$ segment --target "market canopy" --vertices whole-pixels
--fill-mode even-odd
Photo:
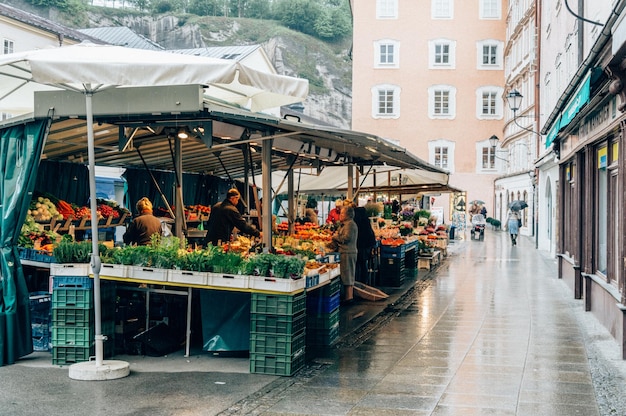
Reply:
[[[412,194],[423,193],[450,192],[458,190],[448,185],[448,173],[418,169],[402,169],[385,166],[364,166],[358,173],[354,173],[353,191],[366,192]],[[302,193],[334,195],[347,193],[349,182],[347,167],[326,167],[320,171],[316,169],[299,169],[294,171],[294,186],[298,192]],[[272,178],[273,189],[276,194],[287,194],[287,183],[286,179],[287,171],[272,171]],[[261,175],[254,179],[260,181]]]
[[[182,168],[185,172],[210,174],[230,179],[244,178],[261,172],[261,148],[264,141],[272,140],[272,169],[277,170],[295,168],[315,168],[353,164],[361,166],[392,166],[435,173],[440,178],[439,183],[447,183],[447,173],[414,156],[403,148],[387,140],[371,134],[308,124],[225,105],[206,98],[200,85],[180,86],[119,88],[103,91],[93,96],[94,140],[96,165],[144,168],[144,162],[153,169],[175,171],[170,147],[180,131],[184,130],[190,137],[180,140]],[[87,125],[85,104],[82,94],[65,91],[36,92],[35,113],[26,116],[6,121],[6,125],[19,124],[36,119],[51,118],[52,122],[44,150],[43,159],[81,163],[87,162]]]

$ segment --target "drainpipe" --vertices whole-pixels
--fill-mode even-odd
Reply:
[[[541,27],[541,21],[542,0],[535,0],[535,27],[537,43],[536,44],[536,74],[541,74],[541,37],[539,31]],[[538,233],[539,227],[538,216],[539,210],[537,206],[539,199],[537,194],[538,184],[538,174],[539,170],[534,166],[534,172],[532,180],[533,192],[533,231],[535,239],[535,249],[538,249]],[[535,87],[534,126],[533,131],[539,131],[540,119],[541,98],[540,81],[539,77],[535,77]],[[535,154],[537,158],[541,153],[540,152],[541,140],[540,139],[541,135],[535,138]]]
[[[577,19],[577,30],[579,35],[577,40],[578,42],[578,58],[577,62],[579,65],[583,62],[584,40],[584,21],[581,19]],[[584,0],[578,0],[578,16],[584,16]]]

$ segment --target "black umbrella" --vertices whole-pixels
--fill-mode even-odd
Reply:
[[[520,200],[514,200],[509,204],[509,208],[513,211],[519,211],[528,207],[528,205],[526,201]]]

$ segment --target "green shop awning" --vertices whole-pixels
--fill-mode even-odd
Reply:
[[[573,96],[568,103],[565,109],[557,119],[546,137],[546,149],[551,145],[561,129],[565,128],[574,118],[578,114],[582,107],[588,103],[590,98],[590,91],[592,71],[590,71]]]

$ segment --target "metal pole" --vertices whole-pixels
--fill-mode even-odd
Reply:
[[[92,85],[88,84],[86,86],[86,113],[88,144],[89,174],[90,202],[91,218],[92,248],[91,265],[94,275],[94,307],[95,329],[95,346],[96,360],[95,364],[97,368],[103,365],[103,346],[104,338],[101,331],[101,304],[100,275],[101,265],[98,244],[98,222],[95,171],[95,160],[92,101],[93,93],[89,91]]]
[[[192,288],[189,286],[188,291],[187,308],[186,331],[186,344],[185,357],[190,357],[190,348],[191,328],[191,324],[192,312],[191,314],[192,306]]]

